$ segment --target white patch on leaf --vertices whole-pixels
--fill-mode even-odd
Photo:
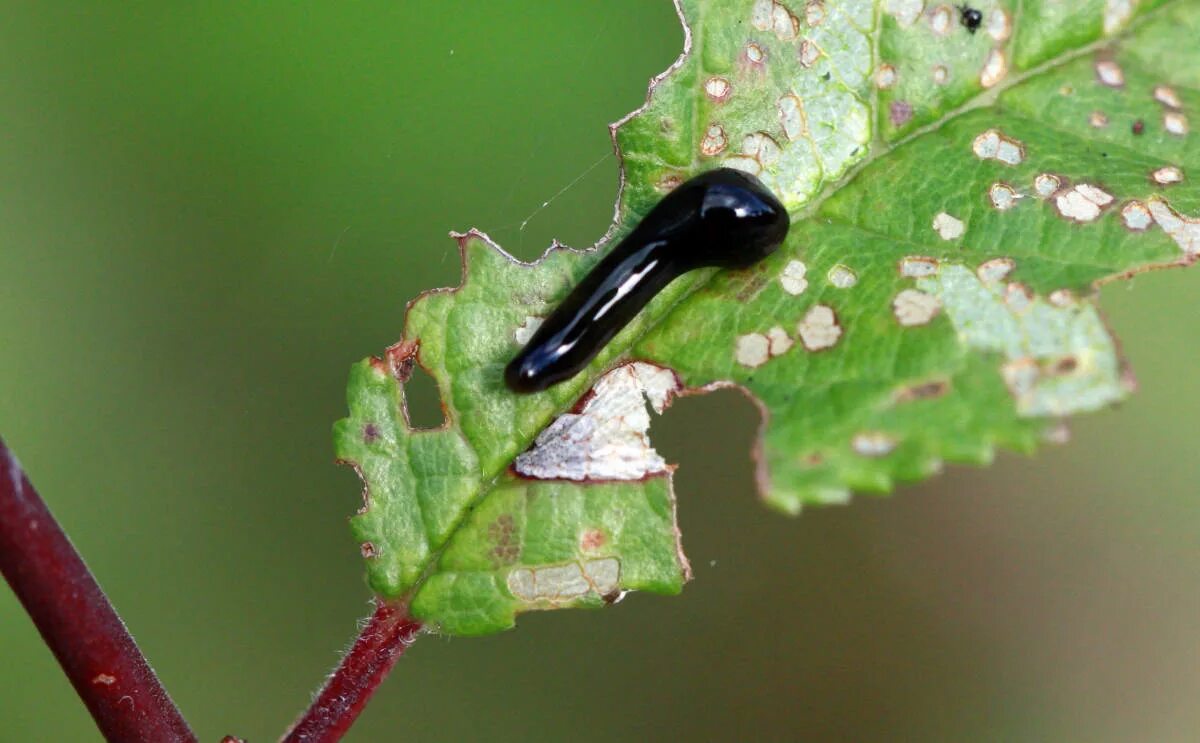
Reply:
[[[580,412],[563,414],[541,432],[530,449],[515,458],[514,468],[520,475],[540,479],[599,480],[637,480],[649,475],[667,472],[669,466],[651,446],[647,434],[651,420],[646,405],[647,400],[656,412],[661,413],[679,388],[679,383],[673,371],[650,364],[637,362],[622,366],[609,372],[598,380]]]
[[[964,223],[960,220],[944,212],[940,212],[934,219],[932,223],[932,227],[943,240],[949,241],[958,239],[964,234],[965,230]]]
[[[1075,304],[1078,300],[1073,291],[1064,288],[1052,291],[1048,296],[1048,300],[1052,305],[1062,308],[1068,307]]]
[[[842,329],[838,323],[834,311],[826,305],[816,305],[808,311],[797,327],[798,333],[805,348],[810,351],[820,351],[834,346],[838,341],[842,333]]]
[[[805,9],[805,19],[808,26],[812,28],[820,26],[825,20],[826,9],[823,0],[809,0]]]
[[[901,276],[909,278],[918,278],[928,276],[934,274],[938,270],[939,262],[937,259],[925,256],[906,256],[899,262],[899,271]]]
[[[779,39],[784,40],[795,39],[799,31],[799,21],[785,5],[775,0],[756,0],[751,10],[751,20],[754,27],[761,31],[772,30]]]
[[[1034,189],[1038,196],[1042,198],[1048,198],[1061,188],[1062,182],[1060,178],[1056,175],[1043,173],[1036,176],[1034,183]]]
[[[996,160],[1004,164],[1012,166],[1020,164],[1024,159],[1024,145],[1020,142],[1006,136],[996,129],[990,129],[978,135],[973,141],[972,146],[973,151],[978,158],[984,160]]]
[[[1021,197],[1011,186],[1001,183],[996,183],[991,186],[989,190],[989,198],[992,206],[998,210],[1005,211],[1010,209],[1016,206],[1017,202]]]
[[[1103,30],[1106,35],[1110,35],[1122,29],[1132,17],[1136,10],[1138,0],[1106,0],[1103,15]]]
[[[920,17],[924,10],[924,0],[886,0],[884,11],[893,17],[901,27],[908,27],[913,25]]]
[[[886,433],[877,431],[871,431],[857,433],[852,439],[851,445],[855,452],[865,457],[882,457],[892,452],[897,447],[897,440],[892,436]]]
[[[766,132],[758,131],[746,135],[743,141],[742,154],[755,160],[763,167],[771,167],[777,163],[781,154],[781,149],[778,143]]]
[[[784,5],[776,1],[773,5],[772,12],[772,27],[777,37],[782,40],[793,40],[799,35],[799,19]]]
[[[797,296],[805,292],[808,286],[808,281],[805,279],[807,268],[804,263],[798,260],[791,260],[785,266],[780,275],[780,282],[784,290],[791,295]]]
[[[980,84],[986,89],[993,87],[1002,81],[1007,75],[1008,69],[1006,56],[1003,50],[997,48],[990,51],[980,75]]]
[[[586,561],[582,563],[572,562],[567,564],[532,568],[516,568],[509,572],[506,582],[510,592],[519,599],[526,602],[545,601],[555,603],[576,599],[591,593],[601,597],[610,594],[617,589],[619,583],[620,565],[618,558],[609,557]]]
[[[1180,247],[1186,255],[1191,256],[1200,255],[1200,218],[1191,218],[1181,215],[1162,198],[1155,196],[1148,199],[1148,208],[1157,223]]]
[[[1169,133],[1178,136],[1185,136],[1189,130],[1189,126],[1187,118],[1184,114],[1177,111],[1169,111],[1164,113],[1163,120],[1164,129]]]
[[[732,94],[732,87],[730,83],[726,78],[718,76],[714,76],[707,79],[704,85],[705,92],[708,97],[715,102],[723,102]]]
[[[769,341],[769,352],[772,357],[781,355],[791,349],[794,344],[794,342],[784,329],[778,326],[773,326],[767,333],[767,337]]]
[[[752,333],[739,336],[735,342],[735,359],[739,364],[752,368],[760,366],[767,361],[770,355],[770,341],[765,335],[758,333]]]
[[[996,42],[1003,42],[1007,40],[1011,34],[1012,30],[1012,22],[1010,17],[1005,10],[998,8],[989,13],[986,22],[986,31]]]
[[[1036,360],[1031,357],[1022,357],[1006,361],[1001,368],[1001,374],[1011,394],[1018,400],[1027,399],[1032,396],[1040,375],[1040,367]]]
[[[843,289],[847,289],[856,285],[858,280],[857,274],[850,268],[842,264],[836,264],[827,272],[827,278],[830,284],[836,288]]]
[[[1153,93],[1155,100],[1168,107],[1177,110],[1182,108],[1182,102],[1174,88],[1164,85],[1159,85],[1154,88]]]
[[[780,115],[780,122],[787,139],[793,141],[808,135],[805,115],[802,102],[793,92],[780,97],[777,105]]]
[[[1184,175],[1180,168],[1173,166],[1166,166],[1155,170],[1152,174],[1152,178],[1154,182],[1160,185],[1170,185],[1179,183],[1184,180]]]
[[[1091,222],[1098,218],[1106,206],[1112,203],[1114,197],[1102,189],[1090,184],[1082,183],[1077,185],[1072,189],[1058,195],[1055,199],[1056,208],[1062,216],[1079,223],[1086,223]]]
[[[1019,291],[1027,300],[1018,304],[1013,286],[983,281],[963,265],[944,265],[936,276],[918,280],[918,287],[940,298],[943,308],[962,341],[972,349],[999,353],[1003,359],[1001,370],[1021,416],[1058,416],[1098,409],[1123,397],[1125,390],[1115,346],[1092,302],[1079,302],[1061,307],[1028,294],[1023,286]],[[1068,373],[1042,373],[1042,367],[1061,368],[1064,357],[1073,360]]]
[[[879,66],[876,72],[875,78],[876,86],[880,89],[889,89],[897,82],[897,73],[894,66],[885,63]]]
[[[939,36],[944,36],[950,32],[952,20],[952,11],[950,6],[942,5],[933,10],[930,16],[930,26],[932,31]]]
[[[720,154],[727,146],[728,141],[724,128],[719,124],[712,124],[707,129],[701,143],[701,153],[710,157]]]
[[[1015,269],[1015,262],[1009,258],[996,258],[983,262],[977,269],[977,274],[981,281],[988,283],[993,283],[1000,282],[1006,279],[1011,272]]]
[[[774,4],[773,0],[756,0],[751,10],[751,21],[753,26],[760,31],[770,30],[772,23],[771,17]]]
[[[543,318],[532,316],[527,316],[522,325],[517,328],[514,332],[514,339],[519,345],[524,346],[531,339],[533,335],[543,322]]]
[[[799,59],[802,65],[807,68],[812,67],[820,57],[821,52],[818,46],[810,40],[806,39],[801,42]]]
[[[934,295],[915,289],[903,289],[894,299],[892,305],[894,314],[900,325],[907,327],[921,326],[930,322],[938,313],[941,307],[940,300]]]
[[[1143,231],[1149,228],[1154,220],[1148,208],[1142,202],[1136,201],[1131,201],[1122,208],[1121,215],[1125,226],[1131,230],[1138,231]]]
[[[762,165],[758,160],[752,157],[744,155],[734,155],[725,159],[724,165],[756,176],[762,175]]]
[[[1095,64],[1095,69],[1097,77],[1101,83],[1107,86],[1117,88],[1123,86],[1125,81],[1123,70],[1115,61],[1109,60],[1101,60]]]
[[[1032,291],[1024,284],[1017,282],[1012,282],[1005,287],[1004,296],[1004,301],[1008,308],[1017,313],[1025,312],[1032,304],[1035,298]]]

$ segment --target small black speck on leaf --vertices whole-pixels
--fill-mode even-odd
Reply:
[[[1139,119],[1134,122],[1132,126],[1132,133],[1135,135],[1140,135],[1144,133],[1145,128],[1145,124],[1143,120]]]
[[[982,25],[983,15],[981,11],[965,5],[959,6],[960,14],[960,22],[971,34],[975,34],[978,29]]]
[[[831,78],[831,72],[827,72],[822,75],[822,80],[828,82]]]

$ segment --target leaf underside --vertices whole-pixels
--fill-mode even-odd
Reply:
[[[612,127],[624,175],[616,225],[599,247],[620,236],[672,185],[709,167],[734,166],[756,173],[786,202],[794,225],[781,251],[752,270],[692,273],[671,285],[576,378],[537,395],[514,396],[500,377],[527,329],[547,314],[603,252],[553,248],[535,264],[518,263],[477,231],[460,237],[465,276],[459,289],[426,293],[410,306],[401,343],[352,369],[348,417],[335,426],[336,452],[364,478],[366,504],[351,524],[363,548],[371,587],[385,599],[407,602],[414,617],[449,634],[484,634],[510,627],[520,611],[606,604],[630,590],[677,593],[689,575],[676,527],[670,474],[624,414],[644,410],[642,384],[668,368],[684,390],[740,385],[760,404],[765,418],[759,455],[759,487],[766,502],[786,513],[929,476],[948,462],[987,463],[997,445],[1025,452],[1061,433],[1061,417],[1110,405],[1130,393],[1132,382],[1093,301],[1097,283],[1156,267],[1189,264],[1200,251],[1200,142],[1188,120],[1200,107],[1200,5],[1192,0],[994,0],[973,3],[985,20],[972,34],[954,5],[910,0],[679,0],[689,45],[674,66],[652,83],[646,106]],[[447,417],[439,430],[414,430],[406,421],[403,384],[418,363],[436,379]],[[587,479],[519,475],[511,465],[534,442],[541,457]],[[611,391],[581,399],[603,376]],[[623,387],[604,373],[621,367]]]

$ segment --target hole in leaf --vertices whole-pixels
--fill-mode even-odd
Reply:
[[[415,428],[422,429],[436,428],[442,425],[445,418],[442,408],[440,396],[434,378],[419,365],[415,364],[412,369],[411,376],[404,384],[404,389],[410,425]]]

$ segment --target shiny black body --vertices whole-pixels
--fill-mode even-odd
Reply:
[[[971,34],[975,34],[982,24],[983,16],[981,11],[965,5],[959,6],[961,16],[959,21]]]
[[[505,382],[516,393],[538,392],[575,375],[659,292],[682,273],[701,267],[742,268],[751,266],[775,251],[788,233],[789,219],[784,206],[754,177],[735,169],[717,169],[701,174],[677,187],[659,202],[623,241],[598,263],[541,326],[505,370]]]

